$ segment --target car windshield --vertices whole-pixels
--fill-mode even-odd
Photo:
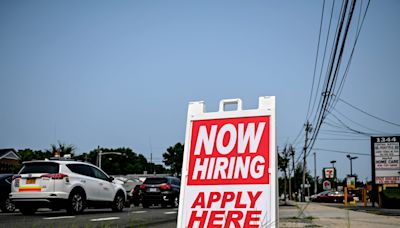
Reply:
[[[58,173],[59,171],[59,164],[55,163],[47,162],[35,162],[31,163],[26,163],[20,172],[20,174],[37,173]]]
[[[168,182],[166,178],[147,178],[144,182],[144,184],[159,184],[166,183]]]

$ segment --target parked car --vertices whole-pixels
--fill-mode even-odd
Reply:
[[[24,162],[22,167],[18,174],[13,177],[11,188],[10,199],[23,214],[34,214],[38,208],[50,208],[54,210],[65,208],[69,214],[75,214],[82,213],[86,207],[92,207],[101,208],[110,207],[114,211],[123,211],[126,193],[122,185],[117,183],[114,179],[97,167],[88,163],[69,160],[44,160],[40,161],[34,161]]]
[[[152,205],[156,205],[161,204],[162,207],[167,207],[165,206],[170,205],[173,207],[178,207],[179,203],[180,183],[180,179],[173,177],[148,177],[143,183],[140,187],[140,192],[142,200],[142,205],[144,209]]]
[[[15,210],[15,206],[11,201],[9,198],[9,194],[11,191],[11,186],[12,178],[13,174],[0,174],[0,208],[2,212],[14,212]]]
[[[126,178],[124,179],[124,183],[123,185],[126,191],[127,197],[126,203],[126,207],[130,207],[132,203],[135,206],[139,206],[141,202],[140,191],[140,186],[143,182],[139,179],[137,178]]]
[[[344,202],[344,193],[341,191],[337,191],[330,190],[322,192],[321,192],[316,195],[312,196],[311,199],[314,202],[323,202],[332,203],[340,202],[340,203]],[[347,199],[348,201],[352,201],[353,200],[353,196],[352,194],[348,194],[348,198]]]
[[[141,184],[137,185],[133,188],[128,191],[127,192],[127,196],[128,200],[127,200],[129,203],[129,207],[132,204],[137,207],[138,206],[139,206],[141,202],[141,197],[140,188]]]

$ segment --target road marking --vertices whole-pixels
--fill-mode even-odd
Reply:
[[[130,213],[137,214],[146,213],[148,211],[134,211]]]
[[[105,218],[91,219],[90,221],[94,222],[101,221],[102,221],[117,220],[121,218],[119,217],[109,217]]]
[[[178,212],[176,211],[171,211],[167,212],[164,212],[164,214],[176,214]]]
[[[76,216],[60,216],[58,217],[50,217],[44,218],[42,219],[49,220],[64,219],[76,218],[74,217]]]

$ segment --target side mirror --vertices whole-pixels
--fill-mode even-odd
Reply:
[[[109,182],[112,182],[114,179],[115,178],[110,176],[108,179]]]

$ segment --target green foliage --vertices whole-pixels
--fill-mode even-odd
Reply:
[[[103,153],[108,152],[116,152],[121,153],[121,155],[113,154],[107,154],[102,156],[102,169],[107,173],[111,175],[128,174],[142,174],[146,171],[149,173],[165,173],[167,172],[164,166],[148,162],[144,155],[135,153],[131,148],[100,148]],[[19,150],[18,153],[20,156],[20,163],[15,169],[16,173],[22,166],[22,162],[27,161],[48,159],[54,156],[55,151],[60,152],[61,157],[66,154],[70,154],[74,155],[75,147],[71,145],[66,145],[62,143],[58,143],[57,145],[51,145],[51,148],[44,151],[39,150],[35,151],[29,149]],[[73,156],[74,159],[91,163],[97,165],[98,161],[98,149],[96,148],[87,153],[82,153],[81,155]]]
[[[64,143],[58,142],[58,144],[51,144],[51,148],[46,150],[46,152],[52,154],[52,156],[55,156],[57,152],[58,154],[59,152],[59,156],[62,157],[67,154],[75,155],[74,154],[76,147],[73,145],[67,145]]]
[[[163,161],[165,165],[170,167],[171,169],[172,174],[177,174],[178,176],[181,172],[183,160],[184,146],[183,144],[179,143],[178,143],[173,146],[169,147],[165,153],[163,153]]]
[[[111,175],[120,174],[143,174],[145,170],[149,173],[164,173],[166,172],[165,168],[161,165],[157,165],[153,163],[148,162],[146,158],[141,154],[135,153],[131,148],[121,148],[99,148],[103,153],[112,152],[121,153],[121,155],[115,154],[103,154],[101,164],[102,169],[107,173]],[[84,153],[81,155],[75,157],[76,159],[92,163],[93,164],[97,164],[98,160],[98,149],[94,149],[88,153]]]

